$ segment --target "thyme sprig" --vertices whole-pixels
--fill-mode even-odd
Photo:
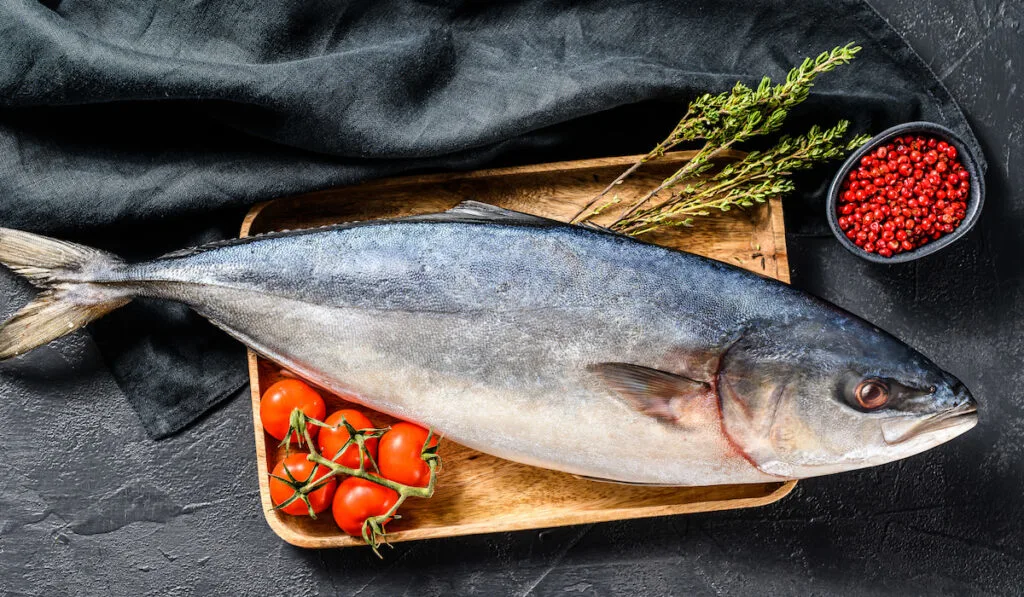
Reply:
[[[379,549],[381,545],[389,545],[384,527],[387,522],[401,518],[396,512],[408,497],[430,498],[434,493],[437,475],[441,466],[441,459],[437,452],[440,442],[430,445],[437,437],[430,430],[421,450],[421,457],[429,466],[429,481],[425,487],[405,485],[379,476],[377,465],[365,444],[368,439],[381,437],[389,428],[357,430],[342,416],[342,422],[350,437],[333,458],[340,457],[352,445],[358,446],[360,454],[359,468],[352,469],[325,457],[318,452],[310,434],[308,425],[333,428],[325,423],[309,416],[296,407],[290,417],[290,429],[282,443],[287,447],[292,434],[298,437],[300,446],[305,443],[310,453],[307,458],[315,467],[306,481],[299,481],[285,468],[287,479],[270,475],[292,487],[293,493],[287,500],[273,507],[278,510],[300,499],[307,505],[311,518],[317,518],[307,496],[334,477],[344,475],[356,477],[378,484],[396,492],[399,496],[395,504],[383,515],[367,518],[362,527],[362,537],[378,557],[382,557]],[[331,469],[323,477],[315,478],[319,467]],[[367,464],[372,465],[372,471],[368,468]]]
[[[683,142],[704,140],[704,144],[690,161],[626,209],[612,228],[632,234],[638,234],[654,229],[649,225],[637,225],[635,214],[645,213],[644,221],[656,226],[677,221],[666,213],[676,209],[680,201],[686,204],[674,215],[702,215],[705,210],[690,202],[695,193],[686,191],[689,185],[681,193],[675,190],[680,184],[697,179],[714,168],[714,159],[737,144],[755,137],[777,132],[791,109],[806,99],[817,77],[851,61],[861,48],[851,43],[809,59],[789,72],[784,83],[773,85],[769,77],[764,77],[755,89],[738,82],[730,91],[716,95],[704,94],[690,103],[687,112],[667,137],[615,179],[574,216],[573,223],[580,223],[600,214],[610,206],[620,202],[618,195],[598,206],[601,200],[644,164],[656,160]],[[754,184],[742,183],[739,177],[750,172],[733,168],[727,176],[737,177],[737,184],[730,187],[732,201],[726,201],[703,194],[707,208],[754,205],[764,193],[792,191],[792,182],[772,178],[763,167],[759,172],[765,175]],[[847,150],[863,143],[867,139],[859,137],[852,142],[840,145],[838,137],[844,133],[847,125],[837,126],[822,132],[819,128],[797,138],[811,145],[816,151],[803,156],[804,161],[814,162],[841,156]],[[793,143],[793,138],[783,138],[777,146],[761,155],[786,154],[785,142]],[[648,205],[666,189],[671,193],[669,199]],[[792,161],[787,168],[774,168],[778,175],[785,176],[794,169]],[[654,220],[659,211],[666,211],[665,217]]]
[[[625,214],[611,226],[612,230],[632,235],[642,234],[662,226],[692,226],[693,217],[709,215],[712,210],[728,211],[734,207],[744,208],[790,192],[795,188],[789,177],[794,171],[810,168],[822,161],[842,157],[847,152],[860,146],[870,138],[865,135],[857,136],[845,142],[841,141],[850,123],[843,119],[833,127],[824,130],[813,125],[807,134],[794,137],[784,135],[775,146],[763,152],[751,151],[741,161],[728,164],[711,176],[697,180],[676,190],[668,201]]]

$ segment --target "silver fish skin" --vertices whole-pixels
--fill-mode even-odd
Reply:
[[[48,290],[0,329],[0,358],[11,357],[142,295],[185,303],[252,349],[330,391],[352,395],[368,407],[428,426],[452,440],[498,457],[597,479],[629,483],[681,486],[762,482],[821,475],[885,463],[934,447],[975,426],[977,405],[961,383],[905,344],[849,313],[788,286],[724,264],[616,235],[469,202],[446,213],[267,235],[196,248],[143,263],[127,264],[96,250],[0,228],[0,261]],[[43,325],[41,314],[66,319],[68,325]]]

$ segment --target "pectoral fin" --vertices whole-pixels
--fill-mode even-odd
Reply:
[[[702,410],[704,400],[709,394],[710,386],[706,383],[663,371],[626,363],[597,363],[587,368],[593,372],[611,389],[635,410],[667,423],[682,424],[689,422],[693,417],[693,411]]]

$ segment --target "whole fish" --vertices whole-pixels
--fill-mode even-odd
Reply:
[[[257,352],[326,389],[355,396],[368,407],[428,426],[454,441],[503,458],[601,480],[658,485],[699,485],[760,482],[816,476],[885,463],[929,449],[975,426],[977,405],[963,385],[913,349],[863,320],[789,286],[714,261],[591,228],[570,225],[468,201],[445,213],[278,233],[212,244],[132,265],[100,251],[23,232],[0,228],[0,262],[45,290],[0,328],[0,358],[9,358],[69,332],[139,296],[183,302]]]

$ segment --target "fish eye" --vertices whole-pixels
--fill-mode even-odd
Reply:
[[[877,409],[885,405],[889,399],[889,387],[883,380],[876,378],[869,378],[860,382],[854,391],[854,395],[859,405],[863,408],[869,410]]]

